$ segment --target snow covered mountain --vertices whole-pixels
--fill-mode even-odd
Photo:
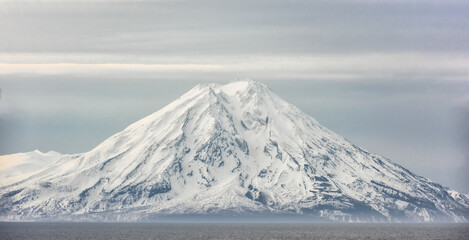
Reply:
[[[469,219],[469,196],[446,188],[426,178],[418,176],[385,158],[362,149],[322,126],[314,119],[272,93],[266,86],[254,81],[241,81],[222,85],[198,85],[167,106],[114,135],[89,152],[69,155],[35,152],[8,155],[0,158],[0,220],[34,220],[51,219],[74,220],[147,220],[160,216],[184,214],[217,215],[235,215],[274,214],[297,215],[341,221],[446,221],[463,222]]]

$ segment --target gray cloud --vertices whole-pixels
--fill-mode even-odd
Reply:
[[[101,1],[97,2],[87,1],[24,3],[11,2],[1,3],[0,14],[0,64],[70,64],[65,66],[0,65],[0,74],[89,74],[99,76],[110,75],[135,74],[173,78],[196,76],[207,73],[223,77],[247,75],[257,78],[333,78],[418,79],[433,78],[466,80],[469,75],[467,66],[469,62],[469,4],[462,1],[447,1],[443,4],[437,1],[293,1],[261,1]],[[115,67],[101,66],[97,64],[126,64]],[[151,66],[135,66],[142,63]],[[202,69],[196,70],[194,64]]]
[[[266,53],[332,53],[382,51],[449,51],[456,52],[469,50],[468,17],[469,4],[462,2],[450,3],[402,2],[392,3],[373,1],[338,2],[334,1],[158,1],[139,3],[67,3],[55,4],[51,3],[25,4],[6,3],[2,5],[0,29],[3,40],[0,46],[0,50],[6,52],[90,52],[148,54],[188,54],[243,53],[247,54]]]

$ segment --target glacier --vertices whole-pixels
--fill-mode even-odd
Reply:
[[[76,154],[42,153],[38,151],[0,156],[0,221],[37,221],[48,220],[81,221],[146,221],[165,216],[228,216],[285,215],[344,222],[467,222],[469,218],[469,195],[460,193],[413,173],[388,159],[356,146],[341,136],[322,126],[314,119],[280,98],[265,85],[249,79],[225,84],[204,84],[198,85],[162,109],[134,123],[88,152]]]

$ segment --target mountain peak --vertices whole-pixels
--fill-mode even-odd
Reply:
[[[0,173],[1,180],[0,189],[0,220],[70,219],[83,220],[95,219],[120,220],[145,220],[155,216],[178,214],[232,214],[236,215],[256,213],[281,214],[299,214],[341,221],[467,221],[468,201],[467,197],[414,174],[385,158],[362,149],[322,126],[309,116],[277,96],[263,84],[249,79],[244,79],[225,84],[208,84],[198,85],[169,105],[112,136],[89,152],[71,155],[27,153],[13,157],[25,159],[22,164],[34,163],[40,157],[45,164],[41,167],[33,166],[28,173],[16,171],[23,168],[13,166]]]
[[[232,95],[236,93],[246,93],[250,91],[259,92],[270,91],[267,86],[257,81],[250,79],[245,78],[243,79],[231,82],[222,86],[221,87],[222,91],[229,95]]]
[[[215,83],[203,84],[198,84],[187,93],[201,93],[213,91],[216,93],[224,92],[223,93],[229,95],[241,94],[245,95],[250,92],[259,92],[257,93],[266,92],[271,92],[267,86],[257,81],[247,78],[241,78],[223,85]]]

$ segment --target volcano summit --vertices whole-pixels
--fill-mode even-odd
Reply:
[[[0,157],[0,219],[5,221],[28,220],[69,220],[126,221],[151,220],[162,216],[185,215],[212,215],[235,216],[275,215],[303,216],[307,218],[340,221],[375,221],[386,222],[409,221],[427,222],[438,221],[463,222],[469,219],[469,196],[446,188],[426,178],[418,176],[385,158],[362,149],[321,125],[314,119],[272,93],[266,86],[254,81],[240,81],[223,85],[211,84],[197,86],[164,108],[136,122],[86,153],[63,155],[54,152],[42,153],[38,151],[9,155]]]

